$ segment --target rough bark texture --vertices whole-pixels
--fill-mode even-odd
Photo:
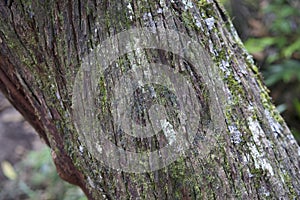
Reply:
[[[90,199],[226,199],[230,198],[243,199],[271,199],[275,198],[288,199],[295,199],[300,196],[300,150],[285,123],[275,109],[262,82],[256,67],[242,45],[231,23],[215,0],[187,1],[156,1],[149,0],[133,1],[92,1],[33,1],[0,1],[0,88],[10,101],[27,119],[51,148],[58,173],[64,179],[81,187]],[[139,174],[121,172],[103,167],[80,143],[72,118],[72,90],[75,77],[84,56],[109,36],[133,27],[157,27],[158,25],[188,33],[192,37],[201,42],[212,58],[214,66],[205,66],[211,79],[210,86],[215,89],[215,94],[220,106],[213,108],[219,116],[218,124],[212,124],[212,133],[205,133],[208,137],[196,137],[194,144],[187,157],[179,159],[167,167],[157,171]],[[214,145],[209,147],[210,151],[205,157],[199,156],[211,140],[217,141]],[[206,78],[195,76],[196,82],[202,83]]]

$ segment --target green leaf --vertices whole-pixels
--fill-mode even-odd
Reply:
[[[282,20],[278,19],[280,20],[276,20],[273,24],[271,29],[272,31],[282,33],[287,34],[291,33],[291,29],[290,22],[286,20]]]
[[[279,17],[284,18],[285,18],[294,14],[294,10],[295,11],[293,7],[286,5],[284,6],[282,6],[279,12],[278,10],[277,13],[279,16]]]
[[[276,38],[270,37],[265,37],[263,38],[251,38],[246,41],[245,44],[246,49],[251,53],[255,53],[263,51],[266,47],[270,46],[276,43]]]
[[[280,48],[284,48],[288,43],[287,37],[285,36],[277,36],[275,40],[276,46],[276,47]]]
[[[267,86],[270,86],[280,81],[288,82],[292,80],[294,78],[298,78],[300,81],[300,62],[295,60],[285,60],[281,63],[276,65],[271,65],[268,70],[264,73],[265,77],[266,77],[265,82]]]
[[[276,52],[272,54],[267,57],[266,61],[268,64],[276,62],[279,58],[281,56]]]
[[[299,37],[296,41],[289,46],[283,50],[283,52],[284,56],[288,58],[292,56],[292,54],[296,51],[300,51],[300,39]]]

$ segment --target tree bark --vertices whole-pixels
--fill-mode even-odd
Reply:
[[[93,1],[51,1],[0,1],[0,88],[9,100],[32,125],[51,149],[54,161],[61,178],[82,188],[89,199],[250,199],[295,199],[300,196],[300,149],[287,126],[273,105],[256,67],[240,41],[232,24],[217,1],[213,0],[189,1],[134,1]],[[128,172],[107,167],[97,157],[83,140],[76,123],[72,101],[76,76],[81,73],[81,65],[86,57],[104,41],[109,37],[126,30],[145,27],[155,30],[161,27],[182,32],[201,44],[204,52],[199,69],[194,69],[190,63],[183,62],[181,57],[161,50],[145,50],[140,56],[135,52],[125,56],[112,65],[102,85],[99,90],[99,118],[112,142],[120,148],[125,142],[130,151],[139,151],[161,147],[166,142],[158,139],[164,134],[145,138],[126,137],[108,125],[112,117],[110,98],[114,98],[111,90],[119,79],[120,73],[124,73],[142,57],[146,56],[148,60],[168,65],[189,77],[195,90],[200,108],[199,115],[201,119],[198,129],[189,149],[169,165],[156,170],[139,173]],[[137,105],[145,105],[138,100],[141,94],[136,94]],[[144,119],[138,116],[136,120],[141,124]],[[170,94],[165,89],[161,89],[163,95]],[[169,96],[166,101],[171,102]]]

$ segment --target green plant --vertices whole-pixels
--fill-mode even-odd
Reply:
[[[262,9],[263,18],[266,23],[266,27],[269,32],[268,36],[257,38],[249,38],[245,43],[246,48],[248,49],[250,53],[255,53],[260,52],[272,47],[272,53],[268,55],[267,64],[277,63],[285,59],[289,60],[299,56],[300,52],[300,14],[299,9],[291,5],[289,1],[283,0],[273,0],[266,7]]]
[[[5,190],[3,189],[0,194],[0,199],[25,199],[36,200],[45,199],[80,200],[85,200],[87,199],[81,189],[68,183],[67,183],[60,179],[56,172],[56,170],[51,157],[49,148],[46,147],[38,151],[32,151],[20,162],[16,168],[17,176],[14,180],[9,181],[6,185]]]
[[[275,98],[275,103],[281,104],[277,108],[282,112],[286,112],[287,123],[291,125],[291,129],[300,144],[300,128],[298,120],[300,119],[299,103],[300,73],[300,15],[299,8],[292,5],[293,1],[285,0],[270,0],[268,4],[261,8],[258,14],[265,25],[267,32],[264,36],[248,38],[245,42],[245,46],[250,53],[254,54],[261,66],[265,80],[266,85],[270,87],[271,91],[277,94]]]
[[[267,86],[271,86],[281,81],[282,81],[285,83],[295,80],[300,82],[300,62],[296,60],[292,60],[291,59],[287,60],[283,60],[281,63],[270,66],[269,69],[264,72],[265,80],[265,82]]]

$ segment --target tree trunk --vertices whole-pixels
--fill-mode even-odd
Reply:
[[[300,149],[287,126],[272,104],[255,65],[240,41],[231,22],[215,0],[149,1],[107,1],[4,1],[0,2],[0,88],[6,96],[33,126],[50,147],[59,175],[65,180],[81,187],[89,199],[224,199],[231,198],[246,199],[295,199],[300,196]],[[147,128],[150,120],[153,128]]]

